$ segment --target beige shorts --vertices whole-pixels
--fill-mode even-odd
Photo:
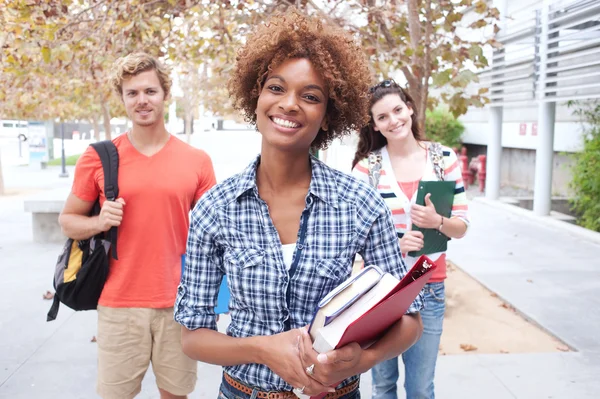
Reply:
[[[186,356],[182,351],[181,334],[181,326],[173,320],[173,308],[160,309],[138,308],[114,308],[98,306],[98,331],[97,335],[98,355],[98,371],[97,392],[104,399],[123,399],[135,397],[141,390],[141,383],[151,361],[158,387],[174,395],[187,395],[194,390],[197,378],[197,362]]]

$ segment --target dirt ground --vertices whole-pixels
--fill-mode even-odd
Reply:
[[[535,325],[526,320],[509,305],[505,303],[499,298],[453,264],[449,263],[446,284],[446,312],[440,348],[440,355],[466,354],[519,353],[569,351],[567,346]]]

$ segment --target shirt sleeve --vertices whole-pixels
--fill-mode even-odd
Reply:
[[[93,202],[97,199],[100,193],[99,183],[99,179],[102,172],[102,165],[98,154],[93,147],[89,146],[80,157],[76,163],[72,188],[72,193],[81,200]]]
[[[202,196],[206,192],[216,184],[216,179],[213,164],[211,159],[209,155],[202,151],[201,157],[202,157],[201,163],[200,167],[201,173],[199,173],[197,190],[195,194],[194,202],[196,203]]]
[[[378,194],[372,199],[375,204],[362,204],[366,207],[376,207],[378,215],[370,227],[363,250],[360,254],[365,261],[365,265],[376,265],[384,271],[389,273],[399,279],[403,278],[408,272],[407,267],[401,255],[399,243],[393,223],[391,213]],[[420,311],[423,307],[423,293],[421,292],[415,299],[408,309],[406,313],[415,313]]]
[[[449,151],[449,155],[445,162],[447,166],[445,168],[445,180],[450,181],[456,181],[454,200],[451,213],[451,217],[456,217],[464,221],[468,228],[469,227],[470,221],[468,213],[468,205],[460,162],[455,152],[451,149],[446,147],[443,151]]]
[[[210,195],[205,195],[198,203],[192,212],[190,226],[187,243],[186,260],[175,304],[174,319],[189,330],[205,328],[217,330],[215,309],[219,289],[224,274],[222,266],[222,251],[217,243],[219,228]]]
[[[357,163],[354,167],[351,172],[352,176],[353,176],[362,181],[368,184],[370,184],[369,178],[368,163],[366,158]]]

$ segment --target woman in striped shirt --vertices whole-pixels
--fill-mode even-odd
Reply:
[[[460,238],[465,235],[468,226],[467,203],[459,162],[454,151],[447,147],[423,140],[417,122],[417,110],[410,95],[392,80],[386,80],[370,89],[370,123],[361,129],[358,147],[353,163],[353,175],[366,182],[377,185],[377,189],[391,210],[402,253],[409,269],[417,259],[407,255],[408,251],[419,251],[424,246],[423,233],[411,230],[411,224],[424,228],[434,228],[451,238]],[[438,266],[430,281],[425,287],[425,308],[421,313],[424,326],[423,334],[420,340],[402,355],[405,368],[405,388],[408,399],[421,398],[434,398],[434,374],[443,322],[445,306],[444,281],[446,277],[446,254],[442,253],[427,254]],[[415,204],[419,181],[440,180],[457,181],[451,217],[447,218],[437,213],[427,194],[424,206]],[[394,358],[377,365],[372,370],[374,399],[397,399],[398,359]],[[369,167],[377,169],[380,179],[369,178]],[[379,158],[380,162],[369,161],[369,154],[373,154],[371,160]]]

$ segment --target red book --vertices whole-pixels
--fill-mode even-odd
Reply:
[[[357,342],[365,349],[386,333],[389,328],[401,319],[429,279],[436,267],[435,263],[423,254],[406,275],[383,296],[383,298],[367,309],[360,309],[364,312],[348,324],[334,348],[340,348],[350,343]],[[359,306],[360,302],[356,302],[351,306],[344,310],[344,312],[351,311],[353,306]],[[325,397],[326,393],[311,398],[318,399]],[[371,290],[378,289],[376,284]],[[335,328],[344,328],[343,324]],[[321,344],[321,349],[325,348]]]

